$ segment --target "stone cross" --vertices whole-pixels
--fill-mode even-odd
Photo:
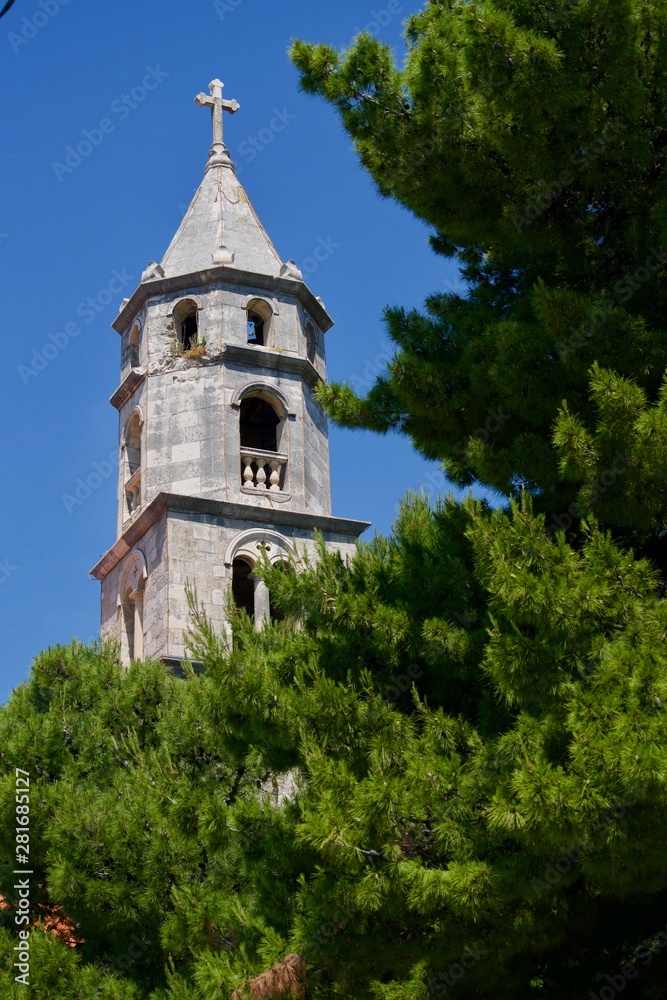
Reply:
[[[212,112],[213,134],[213,145],[219,144],[223,145],[223,112],[227,111],[231,114],[236,113],[241,107],[236,100],[228,101],[223,99],[223,90],[224,84],[219,79],[215,79],[209,84],[210,96],[201,93],[195,98],[195,102],[201,107],[210,107]]]

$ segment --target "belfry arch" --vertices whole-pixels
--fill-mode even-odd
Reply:
[[[146,557],[141,550],[135,550],[127,562],[122,577],[118,597],[118,605],[122,620],[121,649],[124,663],[129,664],[132,660],[144,658],[144,600],[146,583],[148,576]]]
[[[280,533],[257,527],[241,533],[232,540],[225,553],[225,563],[231,575],[232,595],[238,607],[243,607],[253,617],[257,628],[261,628],[264,621],[271,617],[271,600],[269,591],[264,581],[254,574],[254,566],[265,557],[273,564],[292,564],[298,560],[298,554],[292,544]]]

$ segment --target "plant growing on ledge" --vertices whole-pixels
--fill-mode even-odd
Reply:
[[[192,360],[199,360],[206,356],[206,343],[202,342],[201,344],[194,346],[183,352],[181,356],[185,359]]]

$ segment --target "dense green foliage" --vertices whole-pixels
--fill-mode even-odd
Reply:
[[[65,916],[82,943],[71,949],[36,926],[31,936],[33,994],[40,1000],[218,1000],[293,951],[307,958],[309,1000],[433,1000],[447,995],[474,1000],[665,997],[667,698],[665,559],[667,432],[663,286],[666,5],[660,0],[564,0],[554,7],[531,0],[439,0],[408,23],[408,61],[398,70],[388,50],[365,35],[341,58],[327,48],[296,43],[293,53],[305,87],[334,103],[377,185],[433,225],[435,250],[459,257],[469,293],[433,296],[424,314],[388,310],[388,328],[397,345],[396,359],[364,400],[343,386],[321,387],[322,401],[343,425],[403,430],[425,454],[441,460],[457,484],[484,482],[508,496],[505,508],[408,497],[390,537],[364,545],[351,566],[321,547],[318,564],[262,569],[283,618],[256,632],[245,612],[230,608],[234,649],[212,631],[193,600],[192,653],[203,669],[178,679],[150,662],[122,671],[113,649],[59,648],[41,655],[0,716],[0,893],[13,907],[14,767],[30,771],[34,917]],[[23,996],[12,971],[13,909],[0,911],[0,986],[7,997]]]
[[[453,993],[465,997],[548,995],[569,996],[618,969],[665,925],[664,806],[667,606],[657,591],[657,573],[593,529],[579,551],[546,533],[542,517],[521,509],[489,516],[479,504],[445,504],[434,511],[415,497],[404,507],[393,538],[369,544],[350,569],[323,551],[320,564],[293,577],[275,570],[268,577],[287,618],[256,634],[243,611],[236,616],[233,654],[197,615],[195,642],[205,672],[179,680],[157,665],[137,665],[123,673],[111,654],[76,646],[44,653],[0,717],[3,756],[1,893],[12,898],[14,764],[32,773],[32,846],[36,905],[61,907],[86,941],[76,953],[35,931],[33,978],[36,997],[215,998],[295,950],[309,959],[311,997],[438,997],[463,957],[471,967]],[[271,792],[273,776],[290,772],[295,787],[280,807]],[[645,989],[661,971],[657,956],[636,981]],[[12,996],[9,967],[3,993]]]
[[[397,348],[394,360],[362,401],[344,385],[322,388],[321,397],[336,420],[344,425],[403,430],[428,457],[442,459],[452,480],[463,486],[479,480],[506,494],[528,488],[542,511],[560,514],[590,497],[581,463],[568,463],[571,474],[563,482],[560,451],[552,448],[552,432],[563,401],[590,431],[600,417],[607,426],[616,418],[589,389],[593,363],[642,389],[645,404],[657,403],[665,369],[667,290],[667,207],[664,166],[667,143],[667,8],[658,0],[562,0],[549,4],[531,0],[434,0],[407,24],[409,51],[403,69],[396,68],[389,49],[365,35],[342,58],[325,46],[295,45],[293,52],[306,90],[323,95],[336,109],[381,192],[397,199],[434,227],[433,248],[460,261],[468,286],[465,296],[452,293],[432,295],[423,314],[389,308],[386,327]],[[619,474],[600,511],[632,538],[634,522],[625,515],[624,496],[633,467]],[[665,499],[653,497],[653,528],[665,522]],[[665,462],[664,433],[659,458]]]

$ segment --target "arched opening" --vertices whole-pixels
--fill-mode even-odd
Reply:
[[[247,342],[255,346],[266,346],[269,341],[269,335],[271,330],[273,311],[268,303],[260,299],[254,299],[247,305]]]
[[[183,352],[191,350],[198,346],[199,338],[199,321],[197,304],[192,300],[186,299],[177,304],[173,312],[176,336],[180,347]]]
[[[247,319],[247,339],[249,343],[259,346],[264,346],[264,320],[259,314],[249,312]]]
[[[241,466],[241,485],[242,489],[265,490],[282,494],[285,489],[287,464],[288,460],[286,435],[287,413],[284,403],[270,390],[258,385],[248,389],[239,404],[239,423]]]
[[[128,516],[141,506],[141,468],[142,428],[141,419],[139,413],[134,413],[129,422],[126,429],[124,445],[125,454],[124,471],[125,469],[124,482]]]
[[[236,607],[246,611],[253,620],[255,616],[255,581],[253,575],[253,569],[250,563],[244,559],[234,559],[232,569],[232,595]]]
[[[120,591],[120,600],[123,626],[122,643],[123,662],[128,666],[134,659],[142,659],[144,655],[144,600],[147,575],[146,562],[142,552],[135,550],[126,566]]]
[[[254,396],[243,399],[240,410],[240,431],[242,448],[249,448],[262,451],[277,452],[278,448],[278,427],[280,423],[280,418],[272,405],[264,398]]]
[[[141,330],[139,325],[135,324],[131,332],[129,340],[129,363],[131,368],[137,368],[140,364],[140,354]]]
[[[311,364],[315,364],[317,353],[317,338],[315,330],[312,324],[308,323],[306,326],[306,341],[307,357]]]

